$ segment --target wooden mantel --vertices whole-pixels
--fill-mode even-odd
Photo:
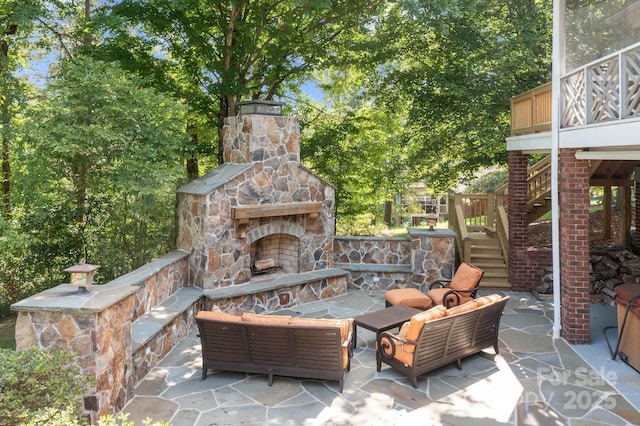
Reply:
[[[267,217],[271,217],[291,215],[309,214],[313,218],[318,216],[322,209],[322,202],[295,202],[291,203],[285,203],[258,205],[242,206],[231,207],[231,213],[232,219],[239,220]]]
[[[317,218],[322,210],[322,202],[295,202],[291,203],[284,203],[257,205],[239,206],[231,207],[231,218],[236,220],[236,229],[240,238],[244,238],[246,234],[246,226],[241,226],[248,224],[249,220],[259,218],[298,215],[307,215],[311,219]]]

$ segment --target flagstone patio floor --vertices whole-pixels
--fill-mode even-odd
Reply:
[[[201,380],[202,354],[196,328],[151,371],[135,390],[135,397],[122,409],[137,426],[146,418],[166,421],[175,426],[236,425],[520,425],[640,425],[640,398],[639,373],[618,359],[612,361],[599,326],[616,324],[614,306],[592,306],[592,341],[590,345],[570,345],[564,339],[552,339],[553,306],[551,301],[539,301],[528,293],[481,290],[480,294],[501,293],[512,297],[501,320],[499,354],[489,347],[479,354],[463,359],[461,371],[453,364],[420,376],[418,389],[413,388],[408,378],[383,364],[381,373],[376,371],[374,333],[360,328],[350,371],[346,374],[344,391],[339,394],[337,382],[275,376],[272,387],[267,386],[267,376],[210,370],[206,380]],[[384,308],[384,293],[351,291],[346,295],[277,312],[305,317],[344,318]]]

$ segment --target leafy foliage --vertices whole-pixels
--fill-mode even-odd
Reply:
[[[81,417],[84,397],[95,383],[92,376],[83,377],[79,368],[74,361],[75,354],[56,346],[48,350],[32,348],[21,351],[0,349],[0,424],[7,426],[36,426],[40,425],[55,426],[78,426],[87,424],[86,419]],[[109,415],[102,416],[98,421],[99,426],[134,426],[134,422],[128,420],[128,413],[122,413],[116,416]],[[157,421],[147,418],[141,425],[154,426],[170,426],[167,422]]]
[[[82,377],[79,368],[73,361],[73,353],[57,347],[48,350],[33,348],[17,352],[0,349],[0,423],[9,426],[14,425],[59,424],[78,424],[82,408],[83,397],[87,392],[92,382],[91,377]]]
[[[476,170],[507,162],[503,139],[508,135],[510,96],[537,85],[550,76],[549,52],[541,51],[541,47],[550,46],[550,14],[541,6],[538,10],[533,2],[510,2],[487,0],[466,1],[463,7],[444,7],[408,2],[411,8],[391,14],[382,30],[388,57],[398,58],[385,64],[375,92],[395,102],[408,105],[407,124],[404,138],[411,147],[408,165],[421,169],[424,178],[432,188],[441,191],[448,189],[455,181],[471,179]],[[399,33],[392,30],[400,25],[404,30]]]
[[[144,86],[142,82],[123,72],[115,65],[80,57],[66,64],[58,78],[49,84],[44,96],[30,117],[29,143],[21,153],[24,166],[19,175],[22,202],[29,211],[21,223],[31,234],[29,251],[37,264],[62,254],[62,261],[69,266],[82,258],[102,265],[101,271],[103,279],[110,279],[145,263],[151,258],[165,253],[172,245],[174,220],[173,204],[175,187],[182,181],[180,151],[186,139],[183,108],[170,98]],[[34,199],[27,195],[35,193],[40,195]]]
[[[161,0],[138,1],[124,0],[103,9],[95,18],[97,24],[108,29],[102,44],[95,51],[99,55],[118,59],[128,69],[150,77],[156,86],[189,103],[192,113],[199,118],[199,123],[192,122],[199,145],[194,147],[194,154],[217,152],[218,161],[222,162],[221,136],[207,151],[201,128],[221,129],[225,117],[235,114],[235,104],[242,99],[272,100],[300,84],[314,67],[320,67],[334,56],[340,40],[361,29],[375,10],[385,2],[377,0],[304,1],[293,0],[277,1],[269,0],[230,2],[212,2],[200,0],[171,1]]]
[[[489,191],[495,191],[500,187],[508,182],[508,170],[501,168],[500,169],[492,170],[486,173],[485,173],[471,181],[465,188],[464,192],[470,194],[478,194],[485,193]]]

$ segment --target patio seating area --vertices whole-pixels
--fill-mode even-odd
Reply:
[[[552,338],[553,307],[551,301],[538,301],[530,293],[497,292],[511,297],[500,324],[498,356],[492,347],[462,360],[462,370],[457,370],[456,362],[419,376],[417,389],[413,388],[410,378],[385,365],[376,373],[375,332],[359,327],[350,370],[346,375],[343,393],[339,392],[337,381],[274,376],[271,388],[265,375],[210,370],[207,379],[203,381],[201,350],[197,327],[151,371],[135,390],[135,397],[121,410],[139,425],[146,417],[169,422],[173,425],[325,425],[460,424],[507,425],[537,425],[596,424],[627,425],[640,424],[640,392],[637,388],[638,373],[620,360],[612,361],[602,334],[602,325],[615,325],[615,307],[600,305],[592,306],[592,345],[574,346]],[[335,318],[351,317],[385,308],[384,292],[349,291],[347,295],[310,303],[277,313],[296,317]],[[480,290],[479,296],[494,293],[494,290]]]

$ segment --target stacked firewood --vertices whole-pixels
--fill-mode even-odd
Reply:
[[[607,303],[612,303],[615,299],[615,293],[614,288],[618,285],[625,283],[640,283],[640,257],[627,250],[605,250],[601,251],[593,251],[590,257],[590,295],[592,301],[601,301]],[[541,284],[533,290],[534,294],[545,295],[549,295],[553,293],[553,272],[552,268],[546,268]]]

